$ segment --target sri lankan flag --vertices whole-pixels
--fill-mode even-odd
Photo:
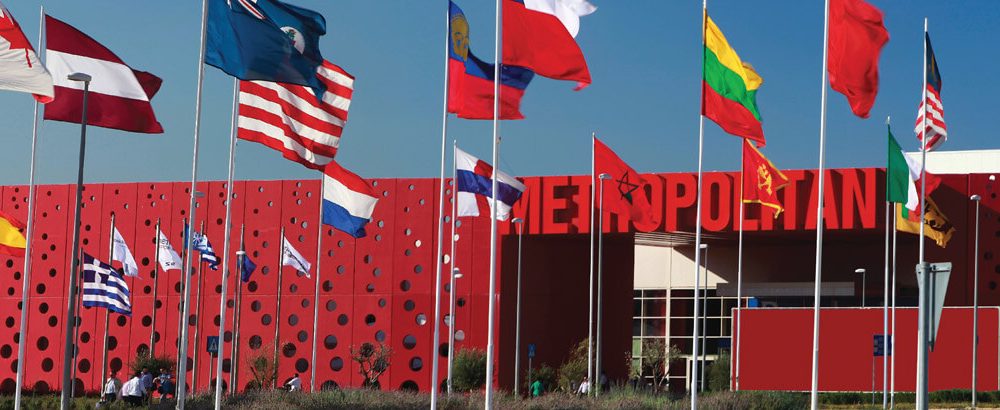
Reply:
[[[714,121],[728,133],[756,141],[761,148],[766,144],[761,125],[761,119],[756,100],[756,93],[763,80],[754,70],[750,64],[742,62],[721,31],[705,12],[704,16],[703,87],[702,114]]]
[[[0,254],[5,254],[17,257],[24,256],[24,252],[26,247],[26,239],[23,233],[25,226],[19,221],[1,212],[0,213]]]

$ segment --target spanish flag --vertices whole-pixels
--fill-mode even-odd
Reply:
[[[742,62],[734,49],[730,46],[722,32],[708,16],[706,11],[704,15],[704,46],[703,71],[702,114],[714,121],[728,133],[756,141],[761,148],[766,144],[761,124],[761,119],[756,100],[756,93],[763,81],[750,64]]]
[[[0,254],[6,254],[11,256],[20,257],[24,256],[24,252],[26,247],[26,239],[24,235],[25,226],[19,221],[1,212],[0,213]]]

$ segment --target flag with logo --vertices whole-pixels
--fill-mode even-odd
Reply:
[[[89,125],[140,133],[163,133],[163,129],[156,117],[150,101],[157,93],[162,83],[161,79],[147,72],[134,70],[109,49],[79,30],[51,16],[46,16],[46,62],[55,82],[55,99],[45,106],[44,119],[75,123],[79,123],[82,118],[84,83],[66,78],[70,74],[81,72],[92,76],[89,88],[87,112]]]
[[[113,244],[113,260],[121,262],[126,276],[135,277],[139,277],[139,269],[133,255],[124,239],[116,227],[113,233],[114,235]]]
[[[655,230],[661,222],[655,219],[650,200],[646,190],[651,185],[627,164],[619,158],[617,154],[595,137],[593,141],[594,169],[594,175],[608,174],[611,179],[604,182],[603,202],[606,210],[616,214],[628,216],[637,230],[647,232]],[[594,183],[600,183],[599,179]],[[594,192],[598,191],[596,186]]]
[[[54,95],[53,78],[40,59],[16,20],[6,7],[0,2],[0,89],[33,94],[36,100],[43,103],[51,102]]]
[[[160,231],[158,231],[158,255],[160,266],[164,271],[173,270],[182,270],[182,262],[180,257],[174,249],[165,235]]]
[[[512,207],[521,197],[526,188],[524,184],[514,177],[494,169],[491,165],[455,147],[457,204],[458,216],[479,216],[479,198],[483,198],[485,203],[492,208],[493,203],[492,194],[493,175],[497,174],[497,199],[499,204],[496,210],[497,220],[507,220],[510,216]]]
[[[301,85],[311,88],[318,99],[325,93],[326,85],[316,76],[317,68],[324,62],[319,49],[319,37],[326,33],[326,21],[322,15],[313,11],[275,0],[209,0],[205,62],[222,70],[233,77],[248,81],[257,80]]]
[[[292,267],[301,272],[308,278],[310,277],[311,264],[300,254],[284,236],[282,236],[282,265]]]
[[[952,237],[956,230],[954,226],[932,199],[928,196],[925,200],[927,208],[924,217],[924,236],[933,240],[940,247],[945,248]],[[900,231],[919,235],[920,231],[920,212],[919,208],[915,211],[908,210],[901,204],[897,203],[895,208],[898,215],[896,229]]]
[[[757,149],[749,139],[744,139],[742,177],[743,182],[742,193],[744,203],[757,203],[775,209],[775,219],[783,210],[783,206],[778,198],[778,191],[789,183],[789,179],[769,160]]]
[[[99,307],[108,309],[113,312],[128,316],[132,314],[130,298],[130,292],[126,283],[120,273],[113,269],[111,265],[102,262],[84,252],[83,281],[83,287],[81,299],[83,307]]]

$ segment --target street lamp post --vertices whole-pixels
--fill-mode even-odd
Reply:
[[[513,391],[515,396],[519,395],[520,354],[520,346],[521,312],[522,254],[523,218],[513,218],[511,222],[518,228],[518,249],[516,303],[515,336],[515,345],[514,386]]]
[[[90,75],[83,73],[72,73],[67,78],[72,81],[83,82],[82,112],[81,119],[81,131],[75,205],[71,259],[71,263],[67,313],[65,319],[66,325],[64,349],[61,401],[61,409],[72,409],[71,397],[75,381],[70,372],[75,368],[76,344],[74,328],[78,327],[76,305],[78,280],[80,231],[83,188],[83,178],[86,143],[89,86],[92,79]],[[27,305],[22,308],[27,309]]]
[[[700,384],[699,391],[704,392],[705,386],[706,360],[707,353],[706,349],[707,331],[707,301],[708,279],[708,243],[702,243],[699,248],[704,250],[704,281],[701,316],[702,326],[702,334],[700,335],[701,351],[701,355],[700,359],[701,363],[699,376]]]
[[[862,268],[855,269],[855,273],[863,275],[862,276],[862,282],[861,303],[861,307],[865,307],[866,279],[866,269]]]
[[[453,268],[450,279],[449,290],[449,314],[449,333],[447,367],[448,365],[447,391],[450,395],[452,391],[452,382],[453,358],[455,350],[455,338],[457,322],[456,319],[456,293],[457,279],[464,277],[458,268]],[[454,251],[451,256],[454,258]]]
[[[976,393],[977,389],[978,335],[978,290],[979,276],[978,271],[979,249],[979,222],[981,195],[973,195],[969,198],[976,203],[975,218],[974,251],[974,265],[972,270],[974,279],[973,296],[974,307],[973,308],[972,353],[971,406],[974,410],[977,406],[977,400]]]

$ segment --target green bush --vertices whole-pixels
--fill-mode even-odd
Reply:
[[[465,392],[481,389],[485,385],[486,377],[486,355],[485,351],[477,349],[463,349],[457,351],[453,364],[452,386],[454,391]]]
[[[570,356],[560,367],[558,373],[558,378],[559,388],[568,393],[575,393],[574,387],[578,385],[587,375],[587,352],[589,339],[584,339],[571,351]]]
[[[530,394],[530,385],[536,380],[540,380],[543,387],[543,391],[547,392],[555,389],[558,378],[556,370],[547,364],[543,364],[537,369],[533,369],[530,373],[530,377],[526,377],[526,391]]]
[[[131,374],[119,374],[118,376],[123,382],[128,379],[134,374],[140,372],[144,368],[148,369],[151,374],[158,376],[159,369],[165,369],[172,374],[176,366],[173,358],[166,356],[161,356],[151,357],[147,351],[142,351],[134,358],[130,365]]]
[[[708,383],[706,387],[711,391],[725,391],[730,389],[730,355],[727,350],[718,356],[718,359],[708,366],[706,370],[706,375],[708,379]]]

